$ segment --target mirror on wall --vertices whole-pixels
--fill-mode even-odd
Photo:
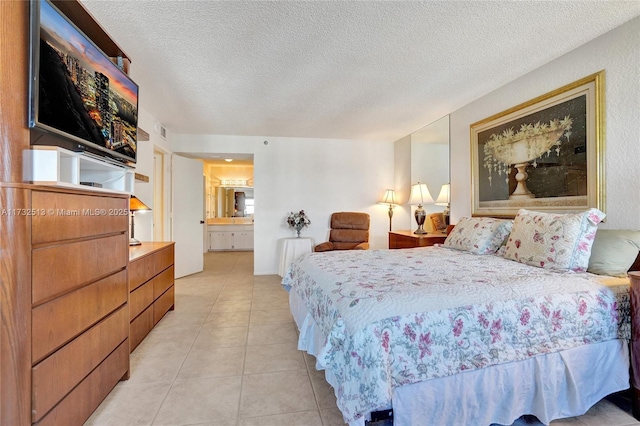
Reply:
[[[251,217],[254,213],[254,192],[253,188],[245,187],[227,187],[217,186],[215,193],[215,206],[212,217]]]
[[[436,200],[441,192],[442,186],[449,183],[450,179],[449,122],[449,116],[447,115],[411,134],[411,184],[419,182],[426,184],[433,199]],[[428,204],[423,206],[427,214],[444,211],[447,205]],[[411,217],[413,222],[413,211]]]
[[[254,167],[252,154],[226,154],[209,154],[211,158],[205,159],[206,195],[206,215],[207,219],[239,217],[254,217],[254,199],[253,176]]]

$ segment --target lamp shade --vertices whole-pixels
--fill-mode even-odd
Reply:
[[[408,204],[415,205],[420,205],[433,203],[434,201],[432,197],[429,192],[427,185],[423,183],[418,182],[417,184],[412,185],[411,190],[410,198]]]
[[[398,204],[395,192],[393,189],[387,189],[380,203],[385,204],[396,205]]]
[[[450,203],[450,184],[444,184],[441,188],[440,193],[435,201],[435,205],[446,206]]]
[[[130,198],[130,212],[146,210],[151,210],[150,208],[136,197],[132,195]]]
[[[151,210],[150,208],[136,197],[131,194],[130,201],[131,223],[129,246],[134,246],[141,245],[141,242],[134,237],[135,228],[134,213],[137,211],[147,211]]]

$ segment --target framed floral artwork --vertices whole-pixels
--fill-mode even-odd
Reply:
[[[470,126],[471,148],[473,216],[513,217],[520,208],[539,211],[556,212],[575,212],[594,207],[604,211],[604,70],[475,123]]]

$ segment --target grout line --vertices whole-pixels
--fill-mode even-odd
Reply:
[[[174,385],[188,357],[192,350],[195,343],[200,335],[205,324],[207,319],[211,313],[216,302],[219,296],[220,292],[218,292],[215,297],[214,303],[211,306],[210,310],[204,318],[203,322],[199,326],[198,331],[195,335],[193,340],[190,345],[188,350],[185,355],[171,383],[167,392],[159,405],[158,409],[152,419],[150,425],[153,425],[156,420]],[[177,279],[174,285],[179,285],[180,279]],[[188,285],[183,283],[182,283],[182,285]]]

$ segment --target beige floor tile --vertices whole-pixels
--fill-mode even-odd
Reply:
[[[265,311],[251,310],[250,323],[252,325],[264,325],[275,324],[292,323],[294,322],[292,314],[289,310],[267,310]]]
[[[338,408],[333,408],[321,409],[320,412],[323,424],[323,426],[343,426],[346,424],[343,419],[342,415]]]
[[[245,300],[220,300],[216,301],[211,310],[211,312],[228,312],[247,311],[251,311],[251,299]]]
[[[240,403],[239,417],[243,418],[303,411],[309,411],[317,409],[308,374],[303,370],[294,370],[296,371],[266,373],[247,375],[243,377],[242,393]]]
[[[306,359],[308,372],[312,381],[326,381],[325,376],[325,371],[323,370],[317,370],[314,363],[315,363],[315,358],[311,359],[313,360]]]
[[[216,299],[212,298],[211,299],[197,298],[189,298],[181,297],[176,299],[175,304],[175,309],[177,309],[177,312],[181,314],[194,315],[209,312],[215,304]]]
[[[622,410],[611,402],[607,400],[602,400],[587,411],[585,415],[578,417],[581,423],[588,426],[600,426],[604,425],[611,426],[623,426],[633,424],[640,425],[640,422],[636,421],[631,414]]]
[[[236,273],[238,274],[229,275],[225,283],[225,287],[236,287],[248,285],[254,285],[254,276],[250,273]]]
[[[176,325],[174,327],[165,325],[161,327],[158,326],[152,330],[134,351],[139,355],[143,353],[162,354],[166,356],[181,355],[186,355],[199,333],[202,325],[194,325],[186,328]]]
[[[251,310],[285,310],[289,309],[289,304],[288,299],[285,298],[281,300],[269,301],[258,299],[253,298]]]
[[[549,426],[584,426],[584,422],[583,424],[577,417],[572,417],[574,418],[561,419],[552,421]],[[519,426],[515,424],[511,426]],[[535,425],[529,425],[532,426],[537,426]]]
[[[86,426],[134,426],[151,425],[152,421],[159,409],[171,386],[171,381],[155,383],[153,385],[143,384],[123,386],[127,382],[122,382],[117,386],[113,390],[93,414],[85,423]]]
[[[217,301],[235,300],[251,300],[253,295],[253,287],[247,287],[249,286],[240,288],[226,287],[220,292],[218,296]]]
[[[290,413],[286,414],[266,416],[251,418],[239,419],[237,426],[318,426],[322,426],[322,421],[318,411],[307,411],[309,412]]]
[[[279,304],[286,303],[288,310],[289,297],[288,293],[282,289],[283,290],[264,291],[260,291],[254,292],[253,301],[256,302],[266,303],[273,304]]]
[[[324,377],[324,373],[316,375],[314,374],[310,374],[310,378],[318,406],[320,409],[333,408],[337,408],[336,403],[336,399],[335,392],[332,386],[327,383]]]
[[[196,349],[213,349],[222,347],[245,346],[247,341],[248,329],[247,327],[221,327],[211,324],[207,324],[201,328],[200,332],[194,343],[193,348]]]
[[[266,280],[258,281],[257,278],[254,287],[254,292],[283,292],[287,293],[282,286],[281,280],[278,276],[279,280]]]
[[[179,283],[180,285],[179,294],[193,294],[197,292],[201,292],[204,294],[221,290],[224,284],[226,277],[222,279],[218,276],[210,274],[202,274],[197,278],[187,279],[189,278],[180,279]]]
[[[138,352],[139,346],[132,354],[130,358],[130,378],[120,383],[124,386],[130,386],[144,384],[151,384],[168,382],[172,382],[176,377],[186,357],[186,354],[170,354],[151,352]]]
[[[247,346],[244,370],[244,374],[252,374],[264,372],[271,372],[295,370],[306,370],[306,365],[302,356],[301,352],[297,350],[295,346],[289,343],[287,344],[282,344]]]
[[[258,285],[254,286],[254,290],[253,295],[255,300],[260,297],[272,295],[277,294],[281,294],[283,298],[288,299],[290,294],[284,290],[280,284],[274,285],[270,285],[263,286],[265,285]]]
[[[245,346],[237,346],[235,347],[228,347],[199,349],[195,348],[190,351],[178,373],[177,380],[184,380],[194,378],[198,378],[228,376],[237,376],[243,374],[243,370],[245,355]]]
[[[248,345],[265,345],[281,343],[293,343],[294,348],[298,338],[295,323],[283,323],[285,324],[251,325],[249,326]]]
[[[220,327],[225,326],[241,326],[245,327],[249,325],[251,312],[249,311],[239,311],[235,312],[231,311],[225,311],[221,312],[211,312],[207,318],[205,324],[206,325],[216,326]]]
[[[223,422],[235,419],[237,415],[242,379],[240,375],[232,377],[208,378],[201,379],[175,380],[152,425],[174,426],[187,425],[217,421]]]
[[[200,328],[205,324],[209,314],[208,312],[204,312],[196,316],[194,315],[187,315],[183,314],[169,315],[173,312],[171,311],[152,329],[152,333],[162,335],[166,333],[187,334],[198,333]]]
[[[256,276],[254,281],[257,289],[258,287],[259,286],[267,286],[271,285],[276,286],[280,286],[281,284],[282,279],[283,278],[278,275],[258,275],[260,276]]]

